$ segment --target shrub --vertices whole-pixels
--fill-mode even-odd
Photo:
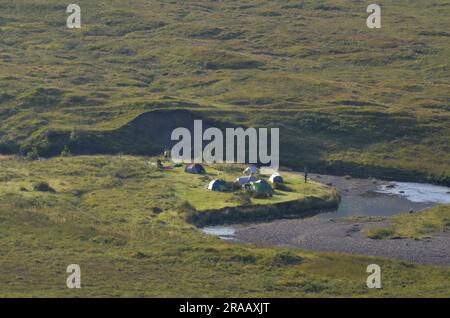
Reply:
[[[277,252],[273,259],[273,264],[276,265],[297,265],[303,262],[303,258],[290,251]]]
[[[31,151],[30,151],[26,154],[26,158],[30,160],[37,160],[39,157],[39,152],[37,147],[33,147]]]
[[[116,246],[122,246],[126,245],[127,241],[123,238],[105,235],[100,235],[92,238],[91,241],[95,243],[100,244]]]
[[[252,255],[247,255],[240,254],[236,255],[233,255],[230,259],[231,261],[246,264],[255,264],[257,261],[256,257]]]
[[[238,193],[235,193],[235,202],[236,202],[240,205],[249,205],[252,203],[251,200],[251,194],[247,192],[242,192]]]
[[[42,181],[37,183],[33,187],[35,191],[44,192],[50,192],[52,193],[57,192],[46,182]]]
[[[152,211],[154,214],[159,214],[163,212],[163,209],[162,209],[158,207],[154,207],[153,206]]]
[[[389,239],[393,237],[395,233],[394,229],[390,228],[376,228],[366,231],[367,238],[368,237],[372,239]]]
[[[61,156],[66,157],[67,157],[71,155],[69,148],[66,146],[64,146],[63,150],[61,152]]]

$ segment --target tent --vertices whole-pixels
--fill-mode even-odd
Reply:
[[[266,181],[262,180],[257,180],[259,181],[250,182],[249,187],[250,190],[254,192],[255,192],[256,195],[260,197],[268,197],[273,195],[274,191],[270,185]]]
[[[216,179],[211,181],[208,186],[208,190],[215,191],[226,191],[228,190],[228,186],[226,182],[224,180],[220,179]]]
[[[273,173],[269,179],[270,182],[275,183],[283,183],[283,179],[279,173],[275,172],[276,173]]]
[[[246,168],[243,173],[246,174],[258,174],[259,172],[259,170],[257,166],[250,166]]]
[[[200,164],[190,164],[186,166],[185,171],[186,173],[199,174],[206,174],[206,172],[202,165]]]
[[[238,177],[235,181],[235,183],[238,183],[243,186],[251,182],[256,181],[257,181],[257,178],[252,175],[250,176],[246,176]]]

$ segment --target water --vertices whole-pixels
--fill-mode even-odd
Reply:
[[[222,239],[227,240],[233,240],[233,237],[235,233],[235,229],[233,227],[225,226],[209,226],[211,227],[206,227],[202,228],[202,231],[207,234],[217,236]]]
[[[391,216],[402,212],[419,211],[435,205],[434,203],[426,202],[415,202],[411,201],[406,198],[396,195],[392,195],[373,193],[368,193],[364,195],[348,195],[350,196],[343,195],[341,202],[337,210],[331,213],[335,217],[364,216]]]
[[[380,181],[375,183],[366,179],[347,179],[342,177],[321,175],[316,175],[317,181],[325,183],[331,183],[341,191],[342,200],[337,210],[324,214],[324,217],[374,216],[391,216],[399,213],[413,211],[419,211],[433,206],[437,204],[450,204],[450,188],[448,187],[429,184],[402,182],[386,182]],[[235,227],[227,226],[212,226],[203,228],[202,231],[207,234],[214,235],[226,240],[232,240],[235,232]]]
[[[416,202],[420,203],[422,202],[433,203],[450,204],[450,188],[443,186],[439,186],[428,184],[413,183],[401,182],[394,182],[389,185],[382,185],[375,191],[379,193],[390,194],[394,194],[403,197],[412,202]]]

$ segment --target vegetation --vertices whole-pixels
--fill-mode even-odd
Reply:
[[[151,158],[123,156],[73,156],[34,161],[13,157],[0,157],[0,296],[91,297],[95,296],[182,297],[268,297],[355,296],[370,297],[424,296],[448,297],[449,286],[449,268],[417,265],[377,258],[331,253],[313,253],[284,248],[269,248],[231,244],[214,237],[203,234],[194,226],[183,221],[186,213],[178,208],[183,205],[185,209],[201,208],[201,203],[187,194],[191,187],[196,187],[198,195],[206,194],[210,204],[216,205],[223,194],[204,190],[202,177],[194,175],[187,177],[183,172],[155,170],[148,162]],[[383,269],[383,290],[370,290],[366,288],[366,266],[377,262]],[[72,290],[66,288],[67,266],[74,263],[80,265],[82,273],[82,289]],[[20,191],[45,179],[57,192]],[[206,167],[213,178],[216,173],[227,173],[218,164],[216,168]],[[320,185],[308,184],[312,189]]]
[[[282,164],[294,167],[309,167],[326,172],[389,178],[425,180],[450,184],[449,143],[449,34],[448,3],[444,0],[416,1],[402,0],[383,5],[382,29],[370,30],[365,25],[367,15],[364,3],[335,0],[273,1],[250,0],[245,3],[200,0],[187,2],[133,1],[77,1],[82,9],[82,29],[66,29],[66,5],[50,0],[18,0],[13,3],[2,3],[0,18],[0,153],[29,153],[30,158],[61,154],[102,153],[154,154],[163,147],[155,134],[136,134],[140,116],[152,111],[181,109],[193,112],[194,116],[217,121],[228,127],[243,126],[280,127]]]
[[[46,192],[55,192],[55,191],[47,182],[41,181],[39,182],[37,182],[33,187],[35,191]]]
[[[422,238],[429,237],[434,234],[450,231],[450,205],[441,205],[434,208],[415,213],[407,213],[394,216],[390,220],[392,224],[386,227],[377,227],[365,231],[366,235],[371,238],[378,239],[407,238]]]

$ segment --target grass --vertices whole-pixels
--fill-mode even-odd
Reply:
[[[434,234],[450,231],[450,205],[441,205],[434,208],[412,214],[408,213],[398,215],[391,218],[391,225],[386,227],[377,227],[365,231],[365,234],[369,237],[375,239],[409,238],[415,238],[417,239],[429,237]]]
[[[47,160],[30,161],[8,156],[0,159],[0,297],[94,297],[105,296],[120,297],[313,297],[448,297],[450,288],[448,282],[449,268],[418,265],[378,258],[354,256],[336,253],[314,253],[285,248],[271,248],[231,244],[201,233],[196,227],[185,222],[183,211],[178,208],[187,199],[173,183],[174,178],[189,179],[199,195],[222,195],[202,189],[202,176],[185,176],[183,172],[154,170],[147,162],[153,158],[124,156],[88,156],[58,157]],[[365,285],[367,276],[366,266],[373,263],[379,264],[383,272],[383,290],[368,290]],[[78,290],[66,289],[66,267],[71,263],[79,264],[82,272],[82,288]],[[56,192],[33,191],[32,185],[39,181],[47,182]],[[232,173],[233,168],[227,172],[217,165],[217,170],[211,169],[211,173]],[[321,187],[310,183],[310,187]],[[199,203],[193,200],[191,206]]]
[[[393,3],[382,3],[383,28],[372,31],[365,26],[367,15],[365,5],[357,2],[304,0],[300,3],[250,0],[244,5],[228,2],[201,0],[187,3],[134,0],[129,2],[115,0],[106,2],[79,1],[82,11],[82,30],[70,30],[65,27],[66,18],[65,5],[49,0],[18,0],[11,4],[2,4],[0,20],[0,153],[27,153],[43,155],[59,155],[68,145],[70,153],[103,153],[154,154],[162,144],[150,145],[153,134],[139,138],[123,128],[141,114],[157,110],[184,109],[230,126],[280,127],[282,164],[294,167],[310,166],[316,170],[337,173],[388,178],[422,180],[450,184],[449,139],[449,45],[448,36],[449,23],[445,0],[417,1],[400,0]],[[57,138],[62,133],[68,136],[74,131],[86,137],[79,146],[73,140]]]
[[[214,164],[206,167],[208,176],[194,175],[190,178],[186,178],[184,174],[179,175],[183,168],[179,168],[168,172],[174,182],[174,187],[178,193],[177,198],[182,201],[188,201],[197,211],[214,210],[229,207],[233,207],[241,205],[240,195],[242,195],[244,191],[232,192],[234,191],[224,192],[203,191],[212,179],[223,179],[229,183],[234,182],[237,177],[242,176],[245,166],[241,165],[234,165],[237,167],[226,171],[219,170],[226,165],[218,165],[216,169]],[[252,205],[265,204],[273,204],[291,201],[300,201],[310,196],[319,197],[317,198],[331,196],[332,191],[329,187],[313,182],[306,184],[303,182],[301,176],[286,172],[284,174],[285,180],[285,184],[290,187],[293,191],[285,191],[277,190],[271,198],[256,198],[251,195],[248,204]],[[267,181],[269,176],[260,176]]]

